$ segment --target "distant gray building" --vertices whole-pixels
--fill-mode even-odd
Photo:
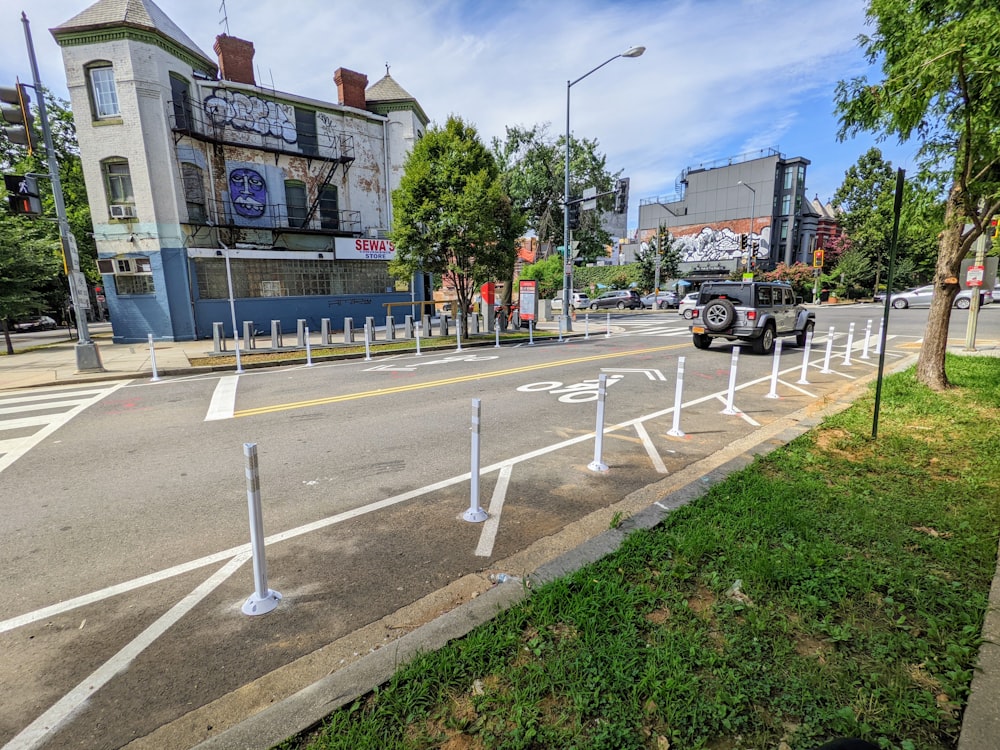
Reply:
[[[666,227],[681,247],[681,275],[687,277],[720,278],[750,267],[768,270],[780,264],[810,263],[819,217],[805,194],[807,159],[801,157],[787,158],[774,148],[686,168],[677,178],[675,195],[640,199],[638,238],[640,244],[655,236],[661,226]],[[741,235],[746,235],[746,248],[741,248]]]

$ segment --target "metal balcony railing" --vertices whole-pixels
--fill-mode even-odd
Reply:
[[[354,135],[344,131],[317,132],[315,112],[308,111],[308,117],[290,119],[287,112],[291,107],[278,106],[275,102],[245,95],[239,92],[225,92],[231,96],[209,96],[202,102],[187,100],[169,102],[169,125],[176,135],[186,135],[207,142],[260,149],[266,152],[305,156],[348,165],[355,160]]]

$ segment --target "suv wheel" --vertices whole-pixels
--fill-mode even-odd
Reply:
[[[689,308],[683,311],[682,315],[684,319],[690,320],[693,318],[693,314],[692,310]]]
[[[721,299],[717,299],[712,301],[706,305],[702,313],[702,316],[706,326],[710,330],[716,332],[721,331],[731,326],[735,320],[736,314],[734,306],[729,300]]]
[[[767,355],[772,353],[774,349],[775,335],[775,328],[773,323],[768,323],[759,337],[753,340],[753,350],[755,354]]]
[[[958,298],[955,302],[955,306],[959,309],[966,309],[970,308],[971,302],[971,298]]]
[[[904,299],[897,299],[892,302],[892,307],[898,309],[904,309],[908,307],[907,301]]]
[[[592,310],[597,310],[598,308],[598,306],[595,301],[595,303],[591,303],[590,308]]]
[[[621,301],[620,300],[617,304],[617,308],[622,311],[625,307],[625,303]]]
[[[693,344],[698,349],[705,350],[709,348],[711,344],[711,337],[706,334],[693,334]]]
[[[805,347],[808,335],[814,331],[814,322],[808,321],[801,332],[796,333],[796,344],[800,347]]]

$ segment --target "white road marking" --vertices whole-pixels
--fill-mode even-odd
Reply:
[[[738,416],[752,426],[759,427],[760,423],[757,422],[751,417],[735,406],[733,408],[736,412],[736,416]],[[715,396],[722,404],[729,406],[728,405],[726,396],[720,393]]]
[[[635,429],[653,464],[658,473],[667,474],[668,471],[659,454],[656,450],[648,433],[642,423],[636,423]]]
[[[0,404],[17,403],[21,406],[6,407],[12,411],[20,411],[27,401],[35,402],[33,409],[38,410],[56,407],[72,406],[72,408],[60,413],[6,420],[0,420],[0,431],[30,427],[42,427],[30,435],[0,442],[0,473],[31,449],[83,411],[125,385],[128,381],[122,381],[112,385],[97,389],[80,390],[79,385],[55,390],[37,394],[21,394],[0,398]],[[45,398],[55,398],[51,403],[44,403]],[[71,402],[59,401],[68,397],[74,398]],[[9,413],[4,409],[0,409],[0,414]]]
[[[506,464],[500,470],[488,510],[489,516],[483,525],[479,542],[475,552],[476,556],[489,557],[492,552],[498,530],[501,512],[504,504],[512,470],[512,464]]]
[[[168,579],[175,576],[249,552],[249,545],[245,544],[153,573],[64,601],[0,622],[1,633],[87,605]],[[340,513],[267,537],[264,544],[269,545],[285,541],[366,515],[450,486],[470,481],[471,471],[459,475]],[[501,470],[506,466],[512,466],[594,439],[595,433],[589,432],[506,459],[481,469],[481,475]],[[673,406],[604,428],[605,434],[625,429],[647,421],[673,414]],[[682,409],[723,398],[726,393],[721,391],[697,398],[682,404]],[[771,381],[769,375],[737,386],[738,390]],[[799,371],[799,367],[792,367],[785,372]]]
[[[237,556],[195,589],[62,698],[4,746],[4,750],[32,750],[44,744],[47,736],[58,729],[59,725],[93,694],[118,674],[126,669],[136,657],[227,579],[250,558],[249,552]]]
[[[232,419],[235,408],[235,401],[239,375],[231,375],[220,378],[214,391],[207,414],[204,421],[214,421],[228,419]]]

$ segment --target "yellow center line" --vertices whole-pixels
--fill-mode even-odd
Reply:
[[[660,352],[686,347],[690,344],[683,343],[624,352],[609,353],[512,368],[498,371],[466,375],[421,383],[417,383],[317,399],[266,406],[234,412],[233,417],[246,417],[288,410],[324,405],[372,397],[389,395],[424,389],[528,372],[549,368],[615,358]]]

